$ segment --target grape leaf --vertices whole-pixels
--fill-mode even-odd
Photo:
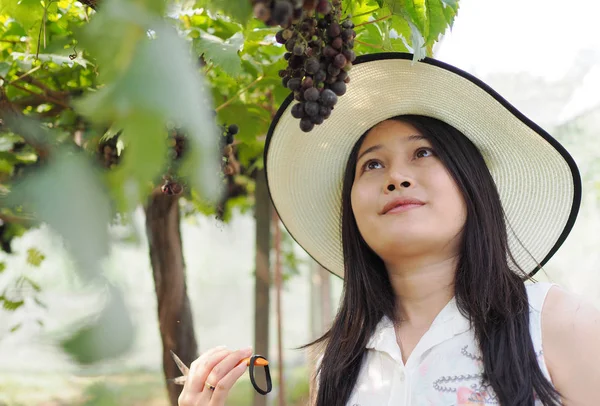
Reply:
[[[252,17],[252,5],[250,1],[246,0],[198,0],[195,4],[196,9],[205,7],[214,12],[220,12],[234,19],[244,25],[247,25]]]
[[[238,32],[226,40],[210,34],[202,32],[199,38],[195,39],[195,48],[198,54],[204,54],[204,58],[210,61],[217,66],[221,68],[229,75],[235,77],[239,76],[243,71],[239,53],[242,49],[244,45],[244,38],[242,33]]]

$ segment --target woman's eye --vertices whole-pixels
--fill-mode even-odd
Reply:
[[[365,163],[363,167],[365,171],[366,170],[369,170],[378,169],[382,166],[380,162],[375,160],[370,160]]]
[[[433,150],[429,148],[421,148],[416,151],[415,156],[418,158],[422,158],[427,157],[435,155],[434,154]]]

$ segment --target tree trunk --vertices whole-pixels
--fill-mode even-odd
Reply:
[[[146,211],[146,229],[149,245],[149,250],[157,299],[159,325],[163,348],[163,368],[166,380],[182,375],[170,355],[171,350],[177,354],[188,366],[198,355],[197,344],[195,339],[192,315],[185,280],[185,266],[183,257],[180,227],[180,214],[177,196],[170,196],[157,192],[150,197]],[[176,406],[182,387],[166,381],[171,406]]]
[[[271,283],[270,268],[271,226],[271,213],[272,207],[268,192],[264,170],[259,170],[256,176],[255,203],[256,237],[256,245],[255,268],[256,272],[255,281],[255,337],[254,352],[268,358],[269,340],[269,320],[270,300],[269,296]],[[254,406],[267,406],[266,397],[254,391]]]

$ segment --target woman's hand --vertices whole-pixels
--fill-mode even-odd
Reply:
[[[203,354],[191,364],[189,373],[186,381],[178,400],[178,406],[224,406],[225,402],[230,390],[234,384],[244,373],[247,367],[245,361],[238,365],[243,359],[252,355],[252,348],[234,351],[221,347],[216,347],[207,351]]]

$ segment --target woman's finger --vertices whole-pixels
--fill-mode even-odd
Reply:
[[[233,352],[228,355],[220,362],[213,367],[206,379],[205,383],[215,386],[215,390],[211,390],[207,387],[205,387],[199,398],[199,404],[204,404],[210,400],[211,400],[215,392],[228,392],[228,389],[222,388],[221,380],[230,372],[235,369],[237,364],[246,357],[250,356],[252,353],[252,348],[248,348]]]
[[[231,370],[222,378],[220,380],[217,385],[209,404],[211,406],[224,406],[225,402],[230,390],[237,381],[245,372],[248,367],[245,362],[244,362],[239,365],[235,367]]]
[[[205,388],[205,383],[208,376],[212,369],[226,357],[232,353],[232,351],[228,349],[222,349],[203,355],[193,362],[190,367],[190,372],[187,379],[186,386],[191,393],[201,393]]]

